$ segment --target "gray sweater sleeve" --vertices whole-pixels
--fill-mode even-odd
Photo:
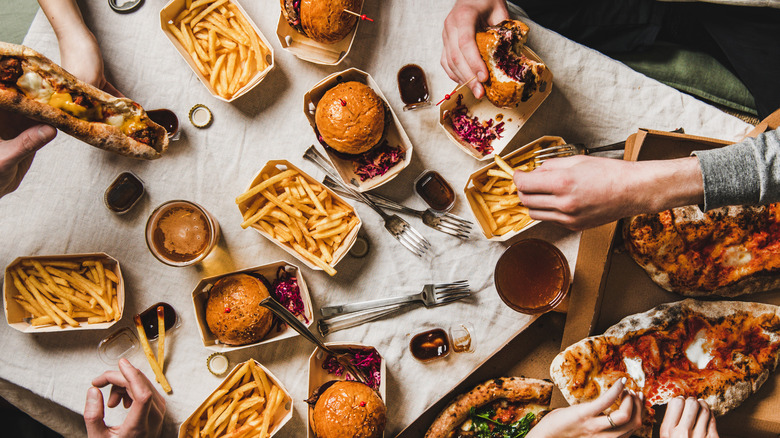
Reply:
[[[692,153],[698,157],[702,171],[704,194],[704,211],[729,205],[766,204],[780,201],[780,131],[774,130],[760,135],[755,139],[749,138],[739,143],[718,149],[697,151]]]

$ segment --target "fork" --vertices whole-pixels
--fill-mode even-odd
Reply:
[[[337,331],[357,326],[389,316],[412,305],[412,303],[400,304],[364,311],[351,313],[343,315],[319,320],[317,325],[319,333],[324,336]]]
[[[333,356],[345,369],[348,372],[359,381],[363,383],[367,383],[368,379],[362,370],[353,365],[354,355],[348,352],[337,352],[329,348],[321,341],[294,315],[281,304],[273,298],[269,296],[262,300],[259,305],[270,310],[284,322],[305,338],[327,353]]]
[[[304,154],[304,158],[311,161],[319,167],[346,191],[368,205],[382,217],[386,229],[406,248],[418,257],[423,257],[428,250],[432,249],[430,243],[417,231],[413,228],[404,220],[396,215],[389,215],[386,213],[363,194],[355,190],[342,182],[336,172],[328,162],[326,158],[317,151],[314,146],[310,146]]]
[[[535,164],[540,164],[549,159],[577,155],[589,155],[597,152],[623,150],[625,147],[626,140],[620,142],[614,143],[608,145],[596,147],[590,147],[580,143],[567,144],[548,147],[536,151],[532,154]],[[684,133],[684,128],[678,128],[669,132],[676,133]]]
[[[379,206],[387,209],[410,214],[421,218],[425,225],[438,231],[464,239],[468,239],[473,224],[469,221],[449,213],[438,213],[429,208],[425,210],[415,210],[383,196],[372,194],[366,194],[366,196]],[[336,192],[340,195],[354,200],[361,201],[359,199],[341,189],[338,183],[331,178],[327,176],[323,179],[323,184]]]
[[[424,285],[422,292],[405,296],[385,298],[356,303],[322,307],[320,310],[323,317],[333,317],[380,307],[417,302],[421,302],[427,307],[432,307],[452,302],[465,297],[471,294],[467,280],[462,280],[450,283],[428,284]]]

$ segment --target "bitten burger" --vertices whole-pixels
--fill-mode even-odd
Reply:
[[[296,31],[320,43],[333,44],[342,40],[350,33],[357,23],[358,17],[344,11],[360,12],[362,0],[281,0],[282,11],[287,21]]]
[[[327,91],[319,101],[316,108],[315,117],[315,123],[322,142],[327,146],[339,153],[350,156],[359,155],[369,151],[381,142],[385,127],[386,111],[385,104],[379,96],[367,85],[356,81],[350,81],[339,84]]]
[[[545,85],[541,76],[546,69],[545,65],[529,59],[520,52],[526,41],[529,30],[528,26],[518,20],[505,20],[497,25],[489,27],[484,31],[476,33],[476,41],[481,55],[489,70],[489,79],[484,84],[488,100],[498,107],[509,108],[516,106],[521,102],[527,101],[538,89],[544,89]]]
[[[243,345],[258,342],[269,332],[273,324],[273,315],[271,311],[259,305],[260,301],[270,296],[267,286],[260,279],[244,274],[233,274],[219,279],[210,290],[208,300],[206,304],[206,321],[210,330],[222,343],[230,345]]]
[[[386,422],[386,406],[380,397],[369,387],[363,383],[352,381],[335,381],[321,393],[314,407],[311,417],[311,426],[317,438],[378,438],[382,437]]]

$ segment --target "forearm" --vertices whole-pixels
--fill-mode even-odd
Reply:
[[[704,192],[704,204],[705,210],[731,205],[752,204],[764,204],[780,201],[780,134],[775,130],[761,135],[754,139],[750,138],[736,144],[719,149],[693,152],[701,162]]]
[[[627,193],[632,196],[636,196],[638,202],[635,204],[639,211],[633,212],[633,214],[657,212],[684,205],[701,205],[704,200],[704,189],[701,166],[697,157],[689,157],[680,159],[658,161],[638,162],[634,164],[637,168]]]
[[[61,46],[71,44],[75,44],[86,39],[90,39],[94,40],[94,37],[86,25],[76,0],[38,0],[40,6],[50,23]]]

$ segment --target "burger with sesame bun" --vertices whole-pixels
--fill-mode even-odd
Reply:
[[[362,383],[354,381],[331,381],[320,387],[308,402],[315,405],[310,413],[310,425],[317,438],[382,438],[386,423],[386,406],[377,393],[368,386]]]
[[[273,326],[274,319],[271,311],[258,305],[263,299],[270,296],[268,283],[256,277],[245,274],[234,274],[220,278],[209,291],[206,306],[206,318],[207,326],[220,342],[230,345],[244,345],[254,343],[263,339]]]
[[[345,11],[360,12],[362,0],[280,0],[282,12],[289,25],[300,33],[318,42],[326,44],[334,44],[344,39],[354,28],[359,18]]]

